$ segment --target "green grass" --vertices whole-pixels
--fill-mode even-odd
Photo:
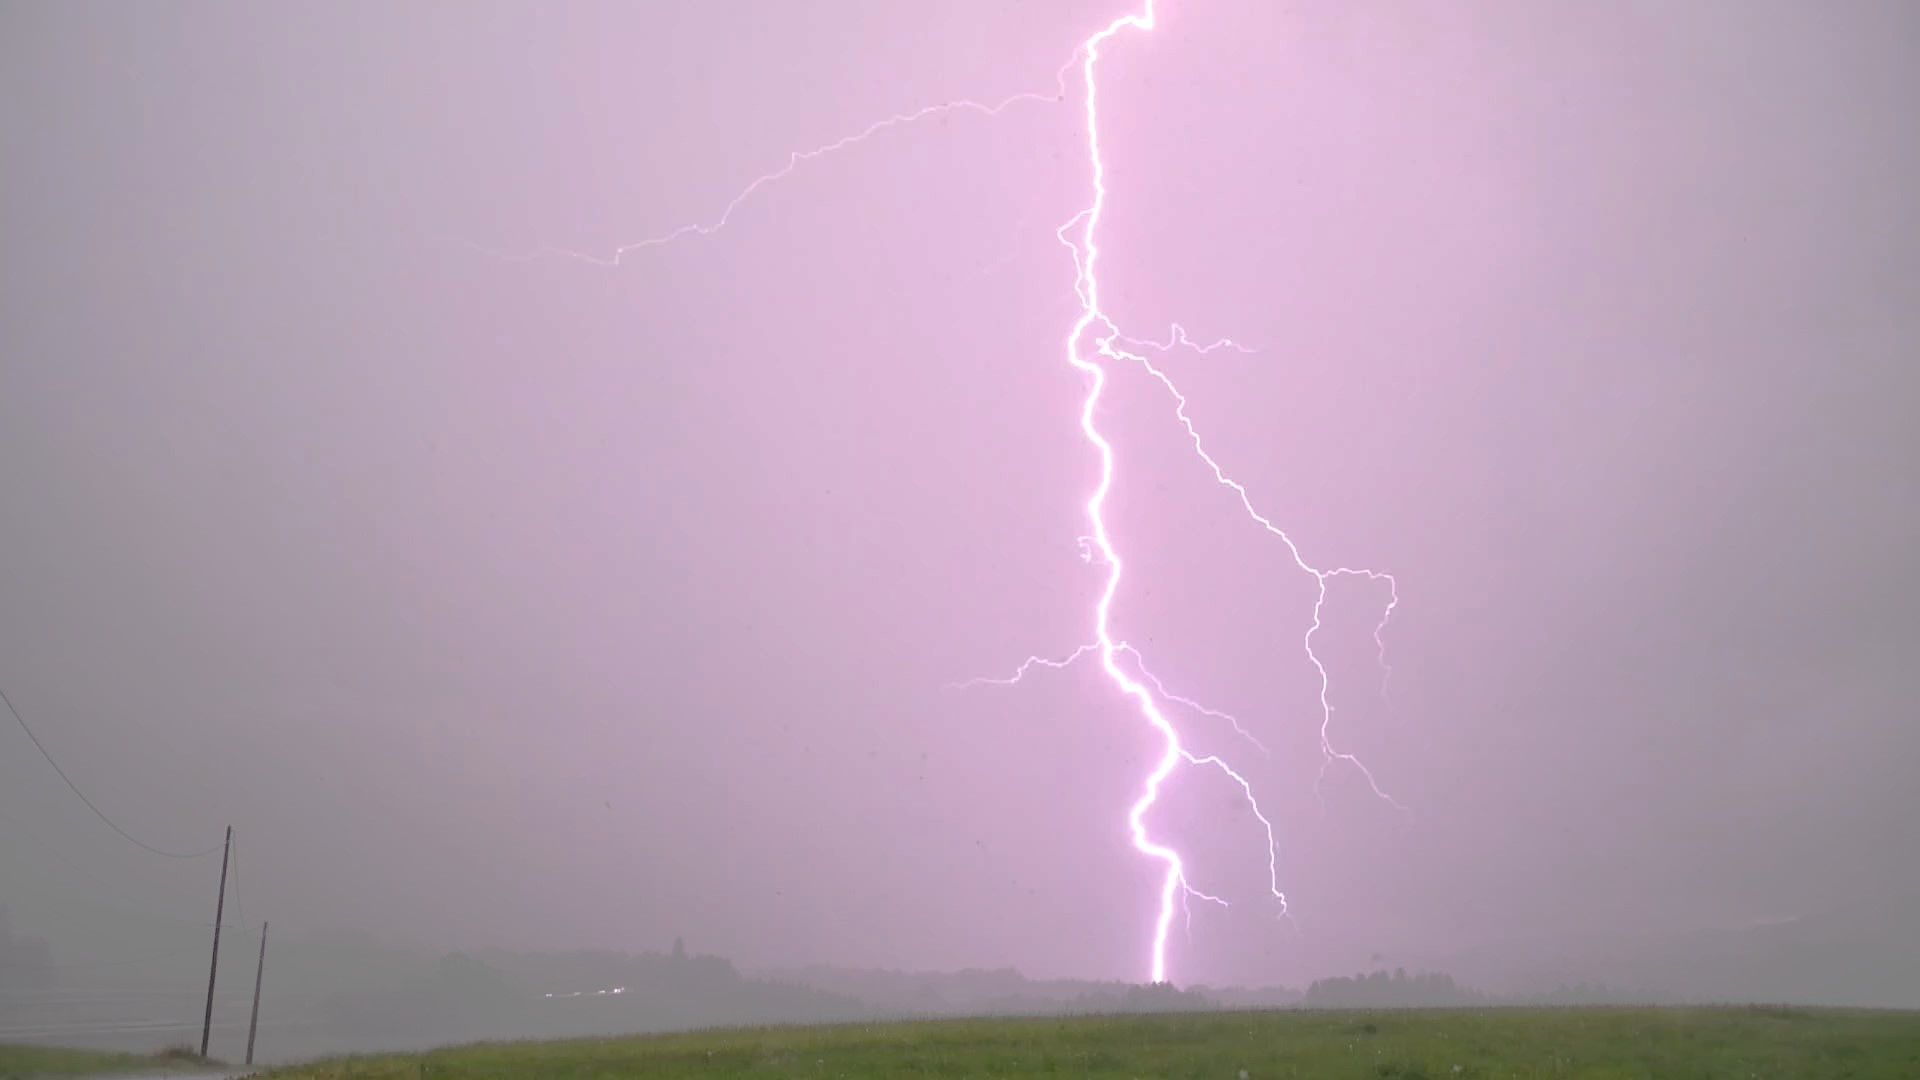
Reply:
[[[197,1069],[217,1066],[218,1062],[202,1062],[192,1050],[170,1050],[154,1055],[129,1054],[4,1043],[0,1043],[0,1080],[39,1080],[43,1078],[93,1076],[107,1077],[116,1074],[172,1072],[185,1076]]]
[[[417,1054],[339,1059],[267,1072],[273,1080],[470,1080],[547,1077],[604,1080],[632,1077],[1167,1077],[1330,1078],[1477,1080],[1496,1078],[1582,1078],[1586,1080],[1807,1077],[1822,1080],[1910,1080],[1920,1076],[1920,1014],[1768,1008],[1717,1009],[1514,1009],[1369,1012],[1284,1012],[954,1021],[709,1031],[649,1037],[473,1045]]]

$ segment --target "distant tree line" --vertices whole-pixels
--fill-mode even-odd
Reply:
[[[1410,975],[1402,968],[1389,973],[1384,971],[1318,980],[1310,985],[1301,1005],[1310,1008],[1353,1008],[1357,1009],[1482,1006],[1551,1006],[1651,1004],[1672,1001],[1670,996],[1641,991],[1632,991],[1591,982],[1557,986],[1553,991],[1523,994],[1494,995],[1456,984],[1450,975],[1434,972]]]
[[[1317,980],[1309,986],[1302,1004],[1309,1008],[1405,1008],[1479,1005],[1487,1003],[1486,995],[1457,985],[1451,976],[1443,973],[1425,972],[1409,976],[1405,969],[1396,969],[1390,974],[1383,971]]]

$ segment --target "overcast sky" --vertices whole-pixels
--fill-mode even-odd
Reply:
[[[555,248],[597,254],[689,224],[712,223],[756,176],[895,113],[964,98],[1055,97],[1055,71],[1125,3],[13,4],[0,8],[0,685],[97,805],[149,844],[183,851],[241,834],[243,904],[289,932],[346,927],[434,947],[690,946],[758,965],[1015,966],[1037,973],[1142,978],[1158,870],[1130,850],[1125,812],[1158,750],[1154,735],[1089,665],[1014,687],[947,688],[1090,639],[1102,568],[1080,559],[1094,457],[1077,430],[1084,385],[1062,347],[1077,312],[1073,261],[1053,230],[1088,203],[1081,94],[987,116],[952,110],[818,158],[760,188],[722,230],[630,254],[619,267],[491,255]],[[1384,596],[1361,581],[1335,583],[1320,639],[1336,708],[1330,731],[1409,812],[1395,811],[1352,768],[1321,770],[1317,683],[1301,642],[1314,582],[1211,481],[1163,388],[1118,366],[1099,417],[1120,471],[1111,507],[1122,555],[1118,634],[1181,694],[1235,714],[1272,752],[1183,713],[1193,748],[1234,755],[1274,823],[1294,924],[1264,902],[1265,839],[1235,787],[1199,769],[1169,784],[1154,830],[1187,851],[1195,885],[1234,907],[1196,906],[1170,972],[1180,982],[1297,983],[1381,952],[1444,951],[1517,935],[1732,925],[1920,894],[1912,614],[1920,587],[1920,15],[1901,1],[1467,5],[1163,0],[1159,26],[1114,39],[1099,70],[1108,191],[1100,285],[1106,313],[1137,337],[1230,337],[1254,351],[1169,355],[1191,417],[1257,506],[1292,533],[1309,562],[1390,569],[1399,581],[1385,696],[1370,635]],[[0,726],[0,897],[21,928],[208,922],[215,866],[142,853],[65,790],[11,720]]]

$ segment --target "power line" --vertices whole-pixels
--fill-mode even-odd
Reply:
[[[235,842],[232,849],[232,861],[233,881],[232,888],[236,909],[236,921],[243,930],[245,926],[244,913],[240,900],[238,860],[238,846]]]
[[[216,845],[202,851],[187,853],[171,852],[154,847],[133,836],[102,812],[70,778],[37,737],[20,712],[0,688],[0,703],[4,703],[11,714],[48,763],[67,786],[95,815],[122,837],[148,852],[168,858],[183,859],[199,858],[221,850],[223,845]]]

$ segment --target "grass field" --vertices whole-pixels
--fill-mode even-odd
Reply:
[[[1595,1009],[1233,1013],[1045,1019],[979,1020],[715,1031],[616,1039],[475,1045],[417,1054],[344,1059],[270,1071],[271,1080],[392,1080],[557,1077],[600,1080],[633,1077],[1069,1077],[1344,1078],[1461,1080],[1495,1078],[1725,1078],[1920,1079],[1920,1014],[1768,1008],[1719,1009]]]
[[[172,1052],[149,1056],[0,1043],[0,1080],[37,1080],[41,1078],[173,1073],[185,1077],[204,1067],[192,1053]]]

